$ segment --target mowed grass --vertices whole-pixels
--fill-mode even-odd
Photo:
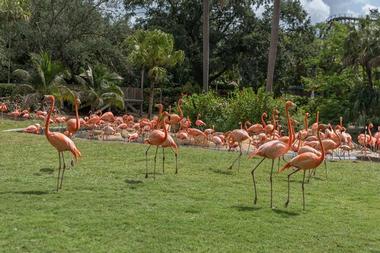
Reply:
[[[287,172],[274,175],[274,210],[269,208],[269,160],[257,170],[258,190],[258,204],[253,206],[252,180],[250,171],[259,159],[248,160],[243,155],[240,172],[225,169],[237,153],[221,152],[196,148],[180,147],[179,174],[174,176],[174,158],[170,151],[166,150],[167,158],[165,175],[161,174],[162,156],[159,150],[156,180],[144,178],[146,145],[74,139],[83,156],[76,167],[66,172],[63,191],[55,192],[58,161],[57,152],[50,146],[45,137],[20,133],[0,133],[0,252],[306,252],[380,252],[380,164],[365,162],[354,163],[349,161],[328,162],[329,178],[325,181],[323,166],[317,173],[317,177],[305,186],[306,194],[306,211],[302,210],[301,188],[302,172],[294,177],[291,183],[291,201],[288,208],[283,207],[287,194]],[[0,120],[0,130],[25,126],[31,123]],[[149,166],[152,172],[154,149],[151,149]],[[66,154],[66,162],[71,161]]]

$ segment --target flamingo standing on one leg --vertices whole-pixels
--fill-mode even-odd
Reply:
[[[59,163],[57,183],[57,192],[62,186],[63,180],[66,167],[64,159],[64,152],[69,151],[73,154],[75,161],[82,155],[72,140],[65,135],[61,133],[57,132],[50,132],[49,128],[51,113],[53,112],[54,108],[55,99],[53,95],[49,95],[44,97],[46,100],[50,100],[51,106],[50,104],[50,109],[46,119],[45,128],[45,134],[47,139],[52,146],[55,147],[58,152],[59,158]],[[63,169],[61,166],[61,158],[63,163]],[[61,170],[62,169],[62,173],[60,176]]]
[[[270,180],[271,196],[270,205],[272,209],[272,198],[273,188],[272,179],[274,163],[274,160],[282,156],[288,152],[293,142],[293,134],[292,125],[290,120],[289,111],[288,111],[291,106],[296,106],[292,101],[287,101],[285,105],[285,110],[287,118],[288,123],[289,135],[288,143],[284,143],[283,141],[278,140],[274,140],[267,142],[262,145],[256,150],[249,155],[249,159],[255,156],[260,156],[264,158],[252,169],[251,174],[253,179],[254,191],[254,205],[257,201],[257,192],[256,187],[255,174],[254,176],[255,171],[263,161],[267,158],[272,159],[272,168],[271,166]]]
[[[79,98],[75,96],[74,105],[75,109],[76,117],[75,119],[70,119],[66,122],[67,126],[67,130],[63,133],[67,136],[71,138],[80,128],[80,123],[78,111],[78,106],[80,103],[80,102]]]
[[[297,169],[296,170],[289,174],[288,177],[288,198],[286,203],[285,204],[286,208],[288,206],[290,197],[290,176],[301,170],[303,170],[304,171],[302,184],[303,206],[303,210],[305,210],[305,202],[304,187],[306,170],[308,170],[316,168],[324,161],[325,156],[325,152],[324,147],[321,140],[319,132],[321,128],[320,124],[317,129],[317,138],[318,138],[321,149],[320,155],[318,155],[312,152],[308,152],[298,155],[292,159],[280,169],[279,173],[291,167],[295,167]]]
[[[147,140],[145,140],[145,143],[149,144],[149,147],[147,149],[145,153],[146,159],[146,173],[145,178],[148,178],[148,152],[150,148],[152,145],[156,146],[156,150],[154,160],[154,172],[153,177],[155,180],[156,162],[158,147],[161,145],[166,141],[168,136],[167,129],[164,125],[164,131],[162,131],[158,129],[151,131]],[[163,105],[161,104],[157,104],[156,107],[159,107],[159,121],[157,125],[160,126],[161,123],[164,123],[164,120],[162,118]]]

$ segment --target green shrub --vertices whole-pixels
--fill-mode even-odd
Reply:
[[[15,84],[12,84],[0,83],[0,97],[8,97],[15,93],[16,88],[17,88]]]
[[[233,91],[227,98],[220,97],[212,92],[205,94],[194,94],[184,98],[183,109],[185,116],[189,115],[192,121],[195,121],[198,113],[201,113],[201,119],[207,123],[210,128],[213,124],[217,130],[224,131],[238,128],[240,127],[239,122],[243,123],[248,120],[253,123],[261,122],[261,116],[263,112],[267,112],[268,116],[267,121],[271,120],[272,111],[276,107],[280,112],[280,119],[285,130],[287,129],[284,106],[286,99],[284,98],[280,98],[274,99],[271,95],[267,94],[261,89],[256,93],[250,88],[243,88],[245,89]],[[303,122],[304,110],[302,108],[292,111],[292,117],[301,123]]]

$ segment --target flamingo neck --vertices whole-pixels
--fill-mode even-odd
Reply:
[[[292,135],[293,131],[292,126],[290,119],[288,108],[287,104],[285,107],[286,117],[287,117],[288,129],[288,133],[289,137],[288,142],[288,147],[290,150],[293,141],[293,137]]]
[[[178,110],[180,114],[180,117],[182,120],[183,116],[183,112],[181,106],[182,108],[182,101],[181,98],[178,102]]]
[[[337,138],[338,140],[336,143],[336,148],[338,148],[341,144],[341,140],[339,135],[337,134],[335,129],[333,129],[334,134],[339,138]]]
[[[267,118],[264,116],[265,114],[264,112],[261,117],[262,124],[265,129],[266,125],[264,118]]]
[[[49,128],[50,122],[51,114],[53,111],[54,109],[55,99],[52,95],[52,97],[50,97],[50,103],[51,101],[50,109],[46,118],[45,127],[45,134],[47,138],[49,138],[49,134],[50,134]]]
[[[308,117],[306,113],[304,120],[305,130],[308,131]]]
[[[368,126],[368,130],[370,137],[372,137],[371,128],[373,127]]]
[[[340,119],[340,126],[343,127],[343,123],[342,120],[343,120],[341,116]]]
[[[316,121],[317,125],[319,125],[319,111],[317,112]]]
[[[78,104],[75,100],[75,105],[76,119],[76,130],[80,129],[79,128],[79,117],[78,108]]]
[[[325,150],[323,146],[322,141],[320,137],[320,132],[318,127],[317,133],[317,137],[321,148],[321,155],[319,159],[321,161],[323,161],[325,157]]]

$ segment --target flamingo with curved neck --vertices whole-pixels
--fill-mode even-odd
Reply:
[[[297,172],[301,170],[305,171],[304,172],[302,184],[303,204],[303,208],[305,211],[305,202],[304,187],[306,170],[308,170],[316,168],[324,161],[325,157],[325,149],[324,149],[320,135],[320,130],[321,130],[323,126],[319,125],[317,131],[317,136],[321,149],[320,155],[310,152],[303,153],[293,158],[280,169],[279,173],[282,172],[291,167],[295,167],[297,169],[296,170],[289,174],[288,177],[288,198],[286,203],[285,204],[286,208],[288,206],[290,197],[290,177]]]
[[[50,144],[58,151],[59,157],[59,167],[57,183],[57,192],[62,186],[63,180],[66,167],[64,159],[64,155],[63,152],[67,151],[71,152],[75,160],[76,160],[82,155],[72,140],[65,135],[61,133],[57,132],[50,132],[49,127],[50,122],[51,114],[54,110],[54,106],[55,100],[54,96],[50,95],[45,97],[45,99],[50,101],[51,105],[50,104],[50,109],[46,118],[45,129],[45,135]],[[62,158],[63,168],[61,165],[61,160]],[[62,173],[60,176],[61,170],[62,168]]]
[[[249,159],[255,156],[260,156],[264,158],[252,169],[251,174],[253,179],[254,191],[254,205],[257,201],[257,196],[255,176],[255,171],[263,161],[267,158],[272,160],[271,171],[269,181],[270,179],[271,195],[271,202],[270,204],[272,208],[272,201],[273,197],[272,195],[273,191],[272,176],[273,174],[274,160],[284,155],[289,151],[294,140],[293,135],[293,131],[289,113],[289,108],[296,105],[292,102],[288,100],[285,104],[285,109],[289,131],[288,132],[289,138],[287,144],[279,140],[272,140],[263,144],[256,150],[249,155]]]

